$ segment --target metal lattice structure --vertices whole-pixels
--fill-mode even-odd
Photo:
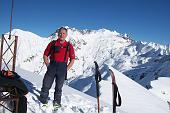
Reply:
[[[1,94],[0,99],[0,106],[4,107],[0,110],[7,111],[8,111],[12,113],[18,113],[19,99],[18,93],[16,88],[14,87],[0,87],[0,96]]]
[[[10,35],[5,35],[3,34],[1,39],[0,58],[0,70],[2,73],[2,70],[9,71],[14,71],[15,73],[16,54],[17,50],[17,46],[18,36]],[[10,111],[12,113],[18,113],[18,109],[19,99],[18,93],[16,87],[11,87],[7,85],[9,84],[5,84],[1,86],[0,87],[0,107],[4,110]]]
[[[3,33],[1,40],[0,59],[0,70],[4,70],[15,71],[16,55],[17,50],[17,46],[18,36],[10,35],[5,35]],[[8,36],[11,38],[9,40]],[[4,63],[4,65],[1,64]]]

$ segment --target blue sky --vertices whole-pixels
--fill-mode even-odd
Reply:
[[[14,0],[13,28],[16,28],[24,30],[30,31],[43,37],[47,37],[50,33],[54,31],[61,26],[66,26],[73,27],[77,29],[90,29],[95,30],[105,28],[113,31],[114,30],[121,33],[127,33],[131,37],[136,40],[160,43],[161,44],[170,44],[170,0]],[[0,0],[0,34],[5,33],[9,31],[10,14],[11,4],[11,0]]]

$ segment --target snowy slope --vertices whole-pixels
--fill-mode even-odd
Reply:
[[[168,105],[157,97],[153,95],[147,90],[135,82],[116,70],[111,67],[110,67],[114,72],[115,73],[116,81],[119,87],[119,89],[122,99],[122,106],[119,108],[117,108],[117,112],[120,113],[169,113]],[[68,86],[64,85],[63,90],[62,103],[63,107],[56,113],[96,113],[97,111],[96,99],[83,93],[71,88]],[[52,103],[54,90],[54,86],[50,91],[49,96],[49,106],[46,110],[41,107],[42,106],[36,97],[40,95],[39,94],[42,83],[42,76],[34,74],[34,73],[21,69],[17,68],[17,70],[18,74],[22,77],[30,92],[26,95],[28,100],[28,113],[43,113],[45,112],[52,113]],[[100,83],[101,86],[100,91],[101,89],[101,94],[100,98],[101,102],[101,106],[100,107],[101,113],[111,113],[112,111],[111,104],[112,106],[111,91],[111,83],[110,81],[102,80]],[[108,79],[110,79],[109,76]]]
[[[159,77],[161,78],[158,78],[158,80],[155,80],[151,82],[151,86],[154,88],[149,89],[152,93],[156,95],[165,101],[169,101],[170,103],[170,86],[169,88],[170,84],[170,81],[169,83],[170,79],[170,78],[163,77]]]
[[[124,75],[113,68],[111,66],[110,69],[114,72],[117,84],[119,88],[120,93],[122,98],[122,106],[120,108],[121,110],[126,111],[130,111],[134,113],[164,113],[169,112],[168,109],[168,105],[164,101],[160,101],[160,99],[152,94],[147,90],[141,86]],[[105,93],[106,89],[109,85],[108,81],[102,81],[101,84],[101,92]],[[102,97],[106,94],[101,94],[101,99]]]
[[[149,91],[145,89],[138,84],[133,81],[111,67],[111,68],[114,72],[116,76],[117,84],[118,84],[122,99],[122,106],[119,108],[117,108],[117,113],[169,113],[168,106],[163,101],[159,100],[156,96],[152,95]],[[68,86],[64,85],[63,90],[62,102],[63,108],[59,109],[57,113],[96,113],[97,111],[96,99],[83,93],[71,88]],[[40,103],[37,98],[37,96],[39,96],[40,89],[42,84],[42,76],[34,74],[34,73],[21,69],[17,68],[17,70],[16,70],[25,82],[29,90],[29,92],[26,96],[28,101],[27,104],[28,106],[27,113],[53,113],[52,109],[52,105],[53,95],[54,92],[53,87],[50,91],[49,96],[49,107],[45,109],[42,108]],[[112,112],[111,105],[112,105],[111,100],[109,92],[111,88],[110,87],[111,83],[108,81],[103,80],[103,81],[99,83],[102,85],[101,89],[100,89],[102,93],[100,97],[101,103],[100,109],[101,113],[110,113]],[[105,95],[106,95],[107,92],[107,99]],[[102,102],[104,101],[108,103],[106,103]]]
[[[100,99],[107,103],[112,105],[112,94],[111,79],[108,73],[109,72],[108,70],[109,68],[112,69],[115,74],[117,84],[119,88],[119,91],[121,95],[122,99],[122,107],[121,105],[120,109],[126,112],[137,113],[164,113],[169,112],[167,103],[161,100],[156,96],[151,93],[146,89],[134,81],[127,77],[123,74],[119,72],[113,68],[105,65],[106,66],[104,66],[100,68],[103,80],[100,83],[100,90],[101,96],[100,94]],[[75,88],[90,95],[95,97],[96,96],[95,89],[95,85],[94,76],[89,76],[91,77],[85,78],[81,77],[71,82],[70,86]],[[169,89],[168,86],[163,88],[166,89],[167,93],[169,93],[168,90]],[[81,83],[81,87],[80,85],[77,85]]]

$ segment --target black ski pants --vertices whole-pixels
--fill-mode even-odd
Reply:
[[[47,71],[44,77],[43,82],[42,89],[41,87],[40,99],[42,103],[46,103],[48,102],[47,100],[49,93],[50,88],[51,88],[54,81],[55,79],[55,85],[54,100],[56,102],[59,104],[61,104],[61,102],[62,88],[64,83],[65,77],[67,73],[67,63],[65,62],[61,62],[51,61],[48,67],[47,66]]]

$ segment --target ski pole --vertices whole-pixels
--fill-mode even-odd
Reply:
[[[116,82],[114,73],[110,68],[109,70],[112,80],[112,91],[113,105],[113,113],[116,113],[116,106],[121,106],[121,96],[120,96]],[[118,96],[118,104],[116,100],[117,99]]]
[[[98,113],[100,113],[100,102],[99,98],[100,94],[98,93],[100,93],[99,88],[99,83],[101,80],[101,75],[99,71],[99,67],[96,61],[94,61],[95,65],[95,74],[96,88],[97,101],[98,105]]]

